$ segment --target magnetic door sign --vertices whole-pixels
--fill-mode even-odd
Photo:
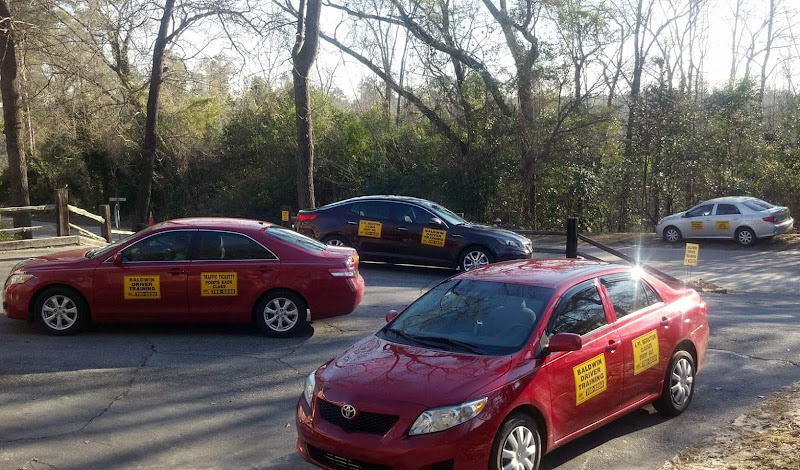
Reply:
[[[141,299],[160,299],[160,276],[124,276],[124,299],[128,300]]]
[[[693,230],[703,230],[703,222],[701,221],[692,221],[690,224],[690,229]]]
[[[428,228],[424,228],[422,232],[421,243],[426,245],[430,245],[440,247],[444,247],[446,239],[446,231],[442,230],[432,229]]]
[[[687,266],[697,266],[698,262],[699,250],[699,244],[687,243],[686,245],[684,262],[683,264]]]
[[[358,236],[364,237],[377,238],[381,238],[382,224],[379,222],[373,221],[361,220],[359,223]]]
[[[607,384],[606,365],[604,355],[602,352],[601,354],[589,360],[578,365],[573,368],[576,394],[576,406],[581,404],[593,397],[603,393],[607,388]]]
[[[288,222],[290,219],[290,215],[289,211],[282,211],[281,216],[281,220],[284,222]]]
[[[205,297],[218,296],[238,296],[237,272],[203,272],[201,275],[201,296]]]
[[[659,362],[659,347],[657,330],[653,330],[632,340],[634,359],[634,375],[637,375],[658,364]]]
[[[730,222],[728,221],[718,221],[717,223],[716,221],[716,226],[717,230],[729,230],[730,228]]]

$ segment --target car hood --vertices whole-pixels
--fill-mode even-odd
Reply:
[[[475,397],[471,395],[508,373],[511,366],[511,356],[486,356],[462,354],[392,343],[373,335],[360,341],[321,368],[317,376],[317,384],[325,392],[332,390],[338,395],[346,395],[356,398],[363,396],[380,396],[382,400],[400,402],[415,403],[428,408],[456,404]]]
[[[686,212],[687,211],[682,212],[666,216],[662,218],[659,222],[659,224],[662,224],[667,221],[671,221],[679,219],[681,219]]]
[[[476,232],[499,237],[505,239],[509,239],[517,241],[524,242],[528,240],[527,238],[519,234],[509,230],[487,225],[472,223],[468,223],[459,226],[459,227]]]
[[[19,263],[15,266],[14,270],[21,269],[48,269],[56,266],[63,267],[84,263],[88,260],[85,256],[90,249],[81,248],[83,249],[72,250],[53,254],[30,258]]]

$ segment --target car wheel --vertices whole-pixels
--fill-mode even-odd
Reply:
[[[668,226],[668,227],[664,229],[663,236],[664,241],[671,243],[679,243],[682,239],[682,235],[680,231],[677,227],[672,226]]]
[[[62,336],[75,334],[84,328],[89,318],[88,308],[82,296],[72,289],[60,287],[55,287],[44,290],[38,297],[34,305],[34,316],[41,327],[49,334]]]
[[[348,239],[340,235],[331,235],[323,238],[322,242],[328,245],[333,246],[350,247],[351,245]]]
[[[255,317],[260,330],[268,336],[279,337],[287,337],[295,335],[303,329],[307,322],[307,306],[305,301],[297,294],[287,291],[275,291],[263,297],[256,306]]]
[[[514,413],[507,418],[500,428],[494,440],[490,463],[490,470],[497,470],[512,469],[519,470],[535,470],[539,468],[542,448],[540,432],[536,421],[529,415],[522,413]]]
[[[756,241],[756,236],[752,229],[745,227],[739,228],[736,232],[736,239],[739,244],[743,246],[749,246],[753,245]]]
[[[677,416],[684,412],[688,407],[692,400],[694,392],[695,364],[693,356],[688,352],[684,350],[679,350],[673,355],[668,367],[661,396],[654,404],[657,411],[664,416],[670,417]]]
[[[471,246],[464,250],[459,258],[459,268],[465,271],[484,266],[493,262],[493,256],[486,248],[478,246]]]

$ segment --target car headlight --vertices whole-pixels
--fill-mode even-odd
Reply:
[[[412,426],[409,435],[419,435],[443,431],[468,421],[476,417],[484,408],[488,399],[485,397],[478,400],[473,401],[454,406],[431,409],[424,411],[416,420]]]
[[[34,277],[33,275],[29,274],[21,273],[13,274],[7,279],[6,284],[8,285],[17,284],[21,284],[26,282]]]
[[[305,399],[310,406],[312,402],[313,393],[315,389],[315,379],[316,369],[307,377],[304,383],[303,390],[303,395]]]
[[[510,247],[517,248],[522,248],[521,244],[518,242],[514,240],[506,240],[505,243],[505,245]]]

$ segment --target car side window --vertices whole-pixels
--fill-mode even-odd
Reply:
[[[710,216],[712,213],[715,204],[707,204],[695,208],[690,211],[686,213],[686,217],[697,217]]]
[[[226,232],[201,231],[197,250],[194,256],[194,260],[261,260],[276,259],[275,256],[261,245],[250,238],[243,235]]]
[[[429,212],[423,209],[410,204],[400,203],[394,203],[394,212],[393,217],[397,222],[411,224],[411,223],[418,224],[427,224],[434,216]]]
[[[574,333],[582,336],[606,325],[607,321],[605,310],[598,290],[593,280],[582,283],[573,288],[559,303],[555,315],[551,321],[548,330],[548,334],[565,333]]]
[[[379,201],[368,201],[364,202],[356,203],[350,205],[350,211],[357,216],[366,219],[393,219],[393,209],[392,204]]]
[[[122,250],[121,255],[124,262],[152,262],[183,261],[187,260],[188,253],[192,237],[195,231],[185,231],[181,230],[164,232],[145,238]]]
[[[734,215],[741,214],[739,210],[735,205],[729,204],[717,204],[716,215]]]
[[[601,278],[601,282],[605,288],[615,311],[616,317],[620,318],[661,301],[652,290],[645,282],[640,279],[635,279],[628,275]]]

